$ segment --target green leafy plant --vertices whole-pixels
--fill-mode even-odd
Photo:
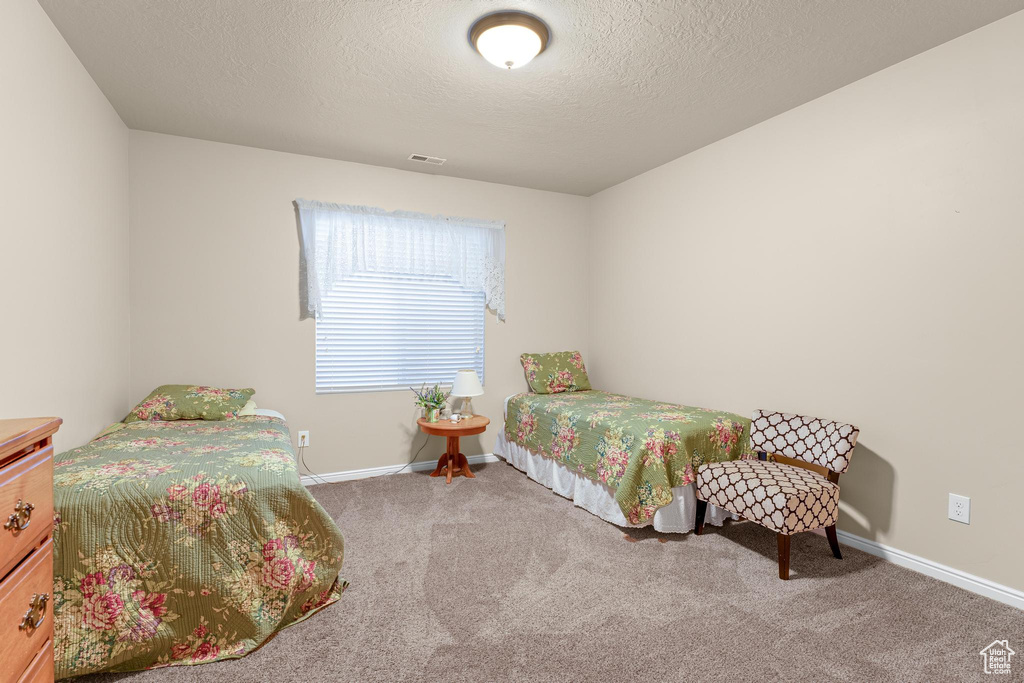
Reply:
[[[445,392],[438,383],[429,389],[424,383],[419,391],[410,386],[416,397],[415,404],[425,409],[430,409],[435,408],[439,409],[443,408],[446,404],[451,392],[450,390]]]

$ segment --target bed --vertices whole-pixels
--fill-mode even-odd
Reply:
[[[346,584],[339,576],[343,555],[343,539],[337,526],[300,483],[290,436],[282,415],[268,410],[230,420],[140,421],[114,424],[91,442],[55,457],[54,582],[54,641],[57,679],[99,671],[124,671],[238,658],[261,646],[280,629],[303,620],[339,599]]]
[[[750,420],[732,413],[640,399],[596,390],[544,394],[522,393],[506,398],[504,430],[498,435],[494,452],[528,476],[604,520],[623,527],[653,526],[657,531],[681,533],[693,530],[695,509],[694,482],[697,469],[704,463],[755,457],[749,449]],[[709,505],[705,521],[717,525],[737,516]]]

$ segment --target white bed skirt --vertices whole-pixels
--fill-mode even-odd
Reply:
[[[556,493],[573,501],[575,505],[617,526],[631,528],[653,525],[655,531],[669,533],[685,533],[693,530],[696,502],[694,484],[672,488],[673,502],[657,510],[651,522],[644,524],[632,524],[628,522],[609,488],[569,470],[555,460],[538,455],[519,445],[506,439],[502,430],[498,434],[493,454],[501,457],[535,481],[547,487]],[[727,519],[739,519],[735,514],[708,504],[705,519],[707,523],[719,526]]]

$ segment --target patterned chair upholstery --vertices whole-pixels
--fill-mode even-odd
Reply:
[[[704,467],[698,472],[697,483],[698,497],[713,505],[730,511],[779,533],[790,534],[835,525],[838,514],[839,486],[810,471],[784,464],[754,460],[737,460]]]
[[[752,418],[751,433],[751,448],[756,451],[776,454],[818,465],[838,474],[844,473],[849,467],[850,457],[859,435],[859,430],[852,425],[792,414],[756,410]]]
[[[702,533],[707,502],[730,511],[776,532],[778,540],[780,578],[788,580],[790,536],[796,533],[824,528],[835,557],[841,559],[836,532],[839,496],[838,476],[847,470],[860,431],[852,425],[792,414],[757,410],[752,419],[751,446],[763,459],[709,463],[699,470],[696,481],[697,504],[695,530],[696,534]],[[767,453],[775,456],[775,460],[766,460]]]

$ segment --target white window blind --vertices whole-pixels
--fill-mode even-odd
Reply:
[[[407,389],[425,384],[451,384],[457,369],[473,368],[484,381],[484,330],[485,304],[483,292],[467,290],[452,277],[441,275],[416,275],[357,273],[344,278],[323,294],[321,315],[316,324],[316,393],[329,393]]]

